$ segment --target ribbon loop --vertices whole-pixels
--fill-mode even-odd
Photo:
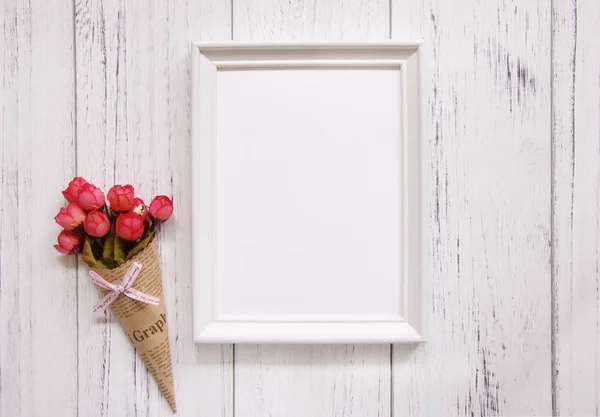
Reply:
[[[122,279],[111,283],[103,279],[100,275],[93,271],[89,271],[89,278],[96,285],[109,291],[96,305],[93,312],[106,309],[111,303],[115,301],[120,294],[123,294],[132,299],[148,304],[155,305],[159,305],[159,298],[152,296],[131,288],[131,287],[141,271],[142,265],[134,261]]]

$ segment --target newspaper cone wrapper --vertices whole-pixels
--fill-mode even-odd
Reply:
[[[152,296],[158,297],[160,301],[158,307],[131,299],[122,293],[111,305],[111,309],[118,319],[123,329],[132,342],[136,350],[143,360],[173,412],[176,412],[176,407],[167,324],[162,287],[162,277],[155,238],[145,249],[131,260],[117,268],[111,270],[91,268],[105,280],[111,283],[122,279],[134,260],[142,265],[141,272],[133,284],[132,288]],[[103,289],[99,289],[103,296],[108,292]]]

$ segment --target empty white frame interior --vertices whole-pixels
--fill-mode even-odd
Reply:
[[[420,117],[418,43],[353,43],[193,44],[192,145],[194,339],[198,342],[374,343],[420,341],[421,302]]]

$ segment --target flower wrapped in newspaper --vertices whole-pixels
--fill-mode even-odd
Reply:
[[[93,311],[102,311],[110,307],[147,367],[172,410],[176,409],[167,323],[162,288],[162,278],[156,242],[157,226],[169,219],[173,211],[173,204],[167,196],[156,196],[148,206],[136,195],[132,185],[116,185],[109,190],[106,200],[102,191],[82,178],[78,177],[73,179],[63,193],[69,204],[56,215],[55,220],[63,229],[60,233],[55,248],[62,254],[81,254],[84,262],[90,267],[89,278],[99,289],[101,296]]]

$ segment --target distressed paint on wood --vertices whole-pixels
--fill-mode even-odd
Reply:
[[[171,161],[177,172],[173,182],[180,197],[174,201],[181,206],[179,217],[179,235],[184,233],[185,239],[170,239],[173,250],[184,253],[185,267],[177,270],[181,284],[176,286],[180,302],[184,307],[178,315],[179,339],[176,345],[181,347],[181,357],[177,361],[177,394],[181,404],[181,415],[229,417],[233,417],[234,407],[233,377],[234,373],[232,345],[197,345],[193,343],[191,318],[192,312],[191,285],[191,237],[189,223],[191,216],[191,111],[190,107],[191,93],[190,78],[191,70],[190,39],[209,40],[231,40],[231,4],[220,0],[188,0],[187,22],[188,30],[180,38],[181,48],[185,48],[185,60],[187,99],[186,129],[178,140],[179,155]],[[181,242],[185,242],[186,251],[181,251]],[[179,160],[184,160],[186,164],[177,167]],[[180,72],[175,75],[184,77]]]
[[[235,354],[235,401],[236,415],[245,417],[284,416],[390,416],[390,356],[389,345],[236,345]]]
[[[551,415],[551,253],[551,180],[550,37],[551,11],[549,1],[465,1],[427,0],[422,2],[392,0],[392,38],[399,39],[408,36],[423,37],[422,57],[424,66],[425,122],[425,173],[429,187],[426,232],[427,248],[424,262],[427,274],[425,288],[426,344],[417,347],[395,346],[393,354],[394,416],[437,415]]]
[[[387,0],[329,0],[325,1],[313,0],[292,0],[288,1],[272,0],[233,0],[233,39],[237,41],[294,40],[382,40],[389,39],[389,4]]]
[[[431,225],[427,238],[428,345],[393,347],[393,380],[390,384],[389,346],[237,346],[234,379],[231,346],[197,346],[191,343],[190,254],[184,249],[190,238],[184,219],[189,218],[189,40],[312,39],[388,39],[388,1],[174,0],[144,4],[113,0],[77,0],[73,2],[6,2],[0,8],[0,161],[0,416],[37,415],[91,416],[170,415],[156,387],[111,315],[91,316],[98,292],[87,282],[85,265],[58,256],[50,246],[59,230],[50,220],[59,209],[58,193],[77,171],[104,186],[148,176],[153,180],[138,187],[146,198],[159,191],[174,196],[177,209],[175,222],[165,225],[160,242],[179,415],[233,416],[235,395],[237,416],[288,415],[469,415],[598,415],[600,349],[598,259],[600,44],[596,35],[600,6],[593,0],[553,1],[553,67],[550,62],[550,1],[391,1],[394,39],[424,37],[423,56],[426,67],[426,172],[432,192],[426,212]],[[550,243],[554,245],[554,298],[556,309],[554,339],[550,333]],[[554,410],[552,406],[550,339],[556,344]],[[554,176],[550,176],[550,128],[554,136]],[[551,243],[549,209],[555,210]],[[393,410],[388,405],[393,384]],[[550,71],[555,90],[550,93]]]
[[[51,415],[77,416],[77,287],[75,258],[62,258],[52,247],[60,230],[52,220],[63,204],[60,192],[73,174],[75,147],[74,139],[73,40],[72,5],[69,1],[51,4],[43,0],[28,2],[4,2],[0,9],[0,158],[1,162],[0,197],[0,415],[16,417]]]
[[[600,20],[600,2],[592,0],[555,1],[553,20],[553,74],[554,194],[553,198],[554,222],[554,292],[556,315],[554,339],[556,355],[555,370],[555,405],[557,414],[568,416],[581,416],[600,415],[600,174],[600,38],[597,33]]]
[[[390,416],[390,345],[339,345],[313,346],[307,345],[285,346],[261,345],[236,345],[234,358],[235,368],[235,405],[236,415],[257,417],[266,415],[283,416],[333,415],[338,416]],[[308,40],[324,40],[389,39],[389,18],[387,1],[368,1],[362,0],[321,2],[317,1],[233,0],[233,37],[234,41],[299,39]]]
[[[78,122],[78,174],[88,177],[106,190],[114,183],[131,183],[146,202],[159,193],[173,196],[176,209],[173,220],[162,226],[159,242],[178,410],[181,415],[232,415],[232,346],[195,346],[191,333],[191,267],[189,218],[191,213],[190,186],[190,38],[194,35],[211,39],[230,37],[230,19],[226,9],[216,2],[175,0],[168,2],[109,2],[89,0],[76,2],[76,35]],[[84,415],[110,415],[118,409],[121,415],[150,416],[171,414],[156,385],[116,321],[108,313],[98,320],[93,317],[90,308],[98,296],[95,288],[86,281],[86,269],[80,266],[81,293],[79,311],[81,325],[79,379],[88,382],[80,385],[80,412]],[[206,23],[209,34],[197,27]]]

